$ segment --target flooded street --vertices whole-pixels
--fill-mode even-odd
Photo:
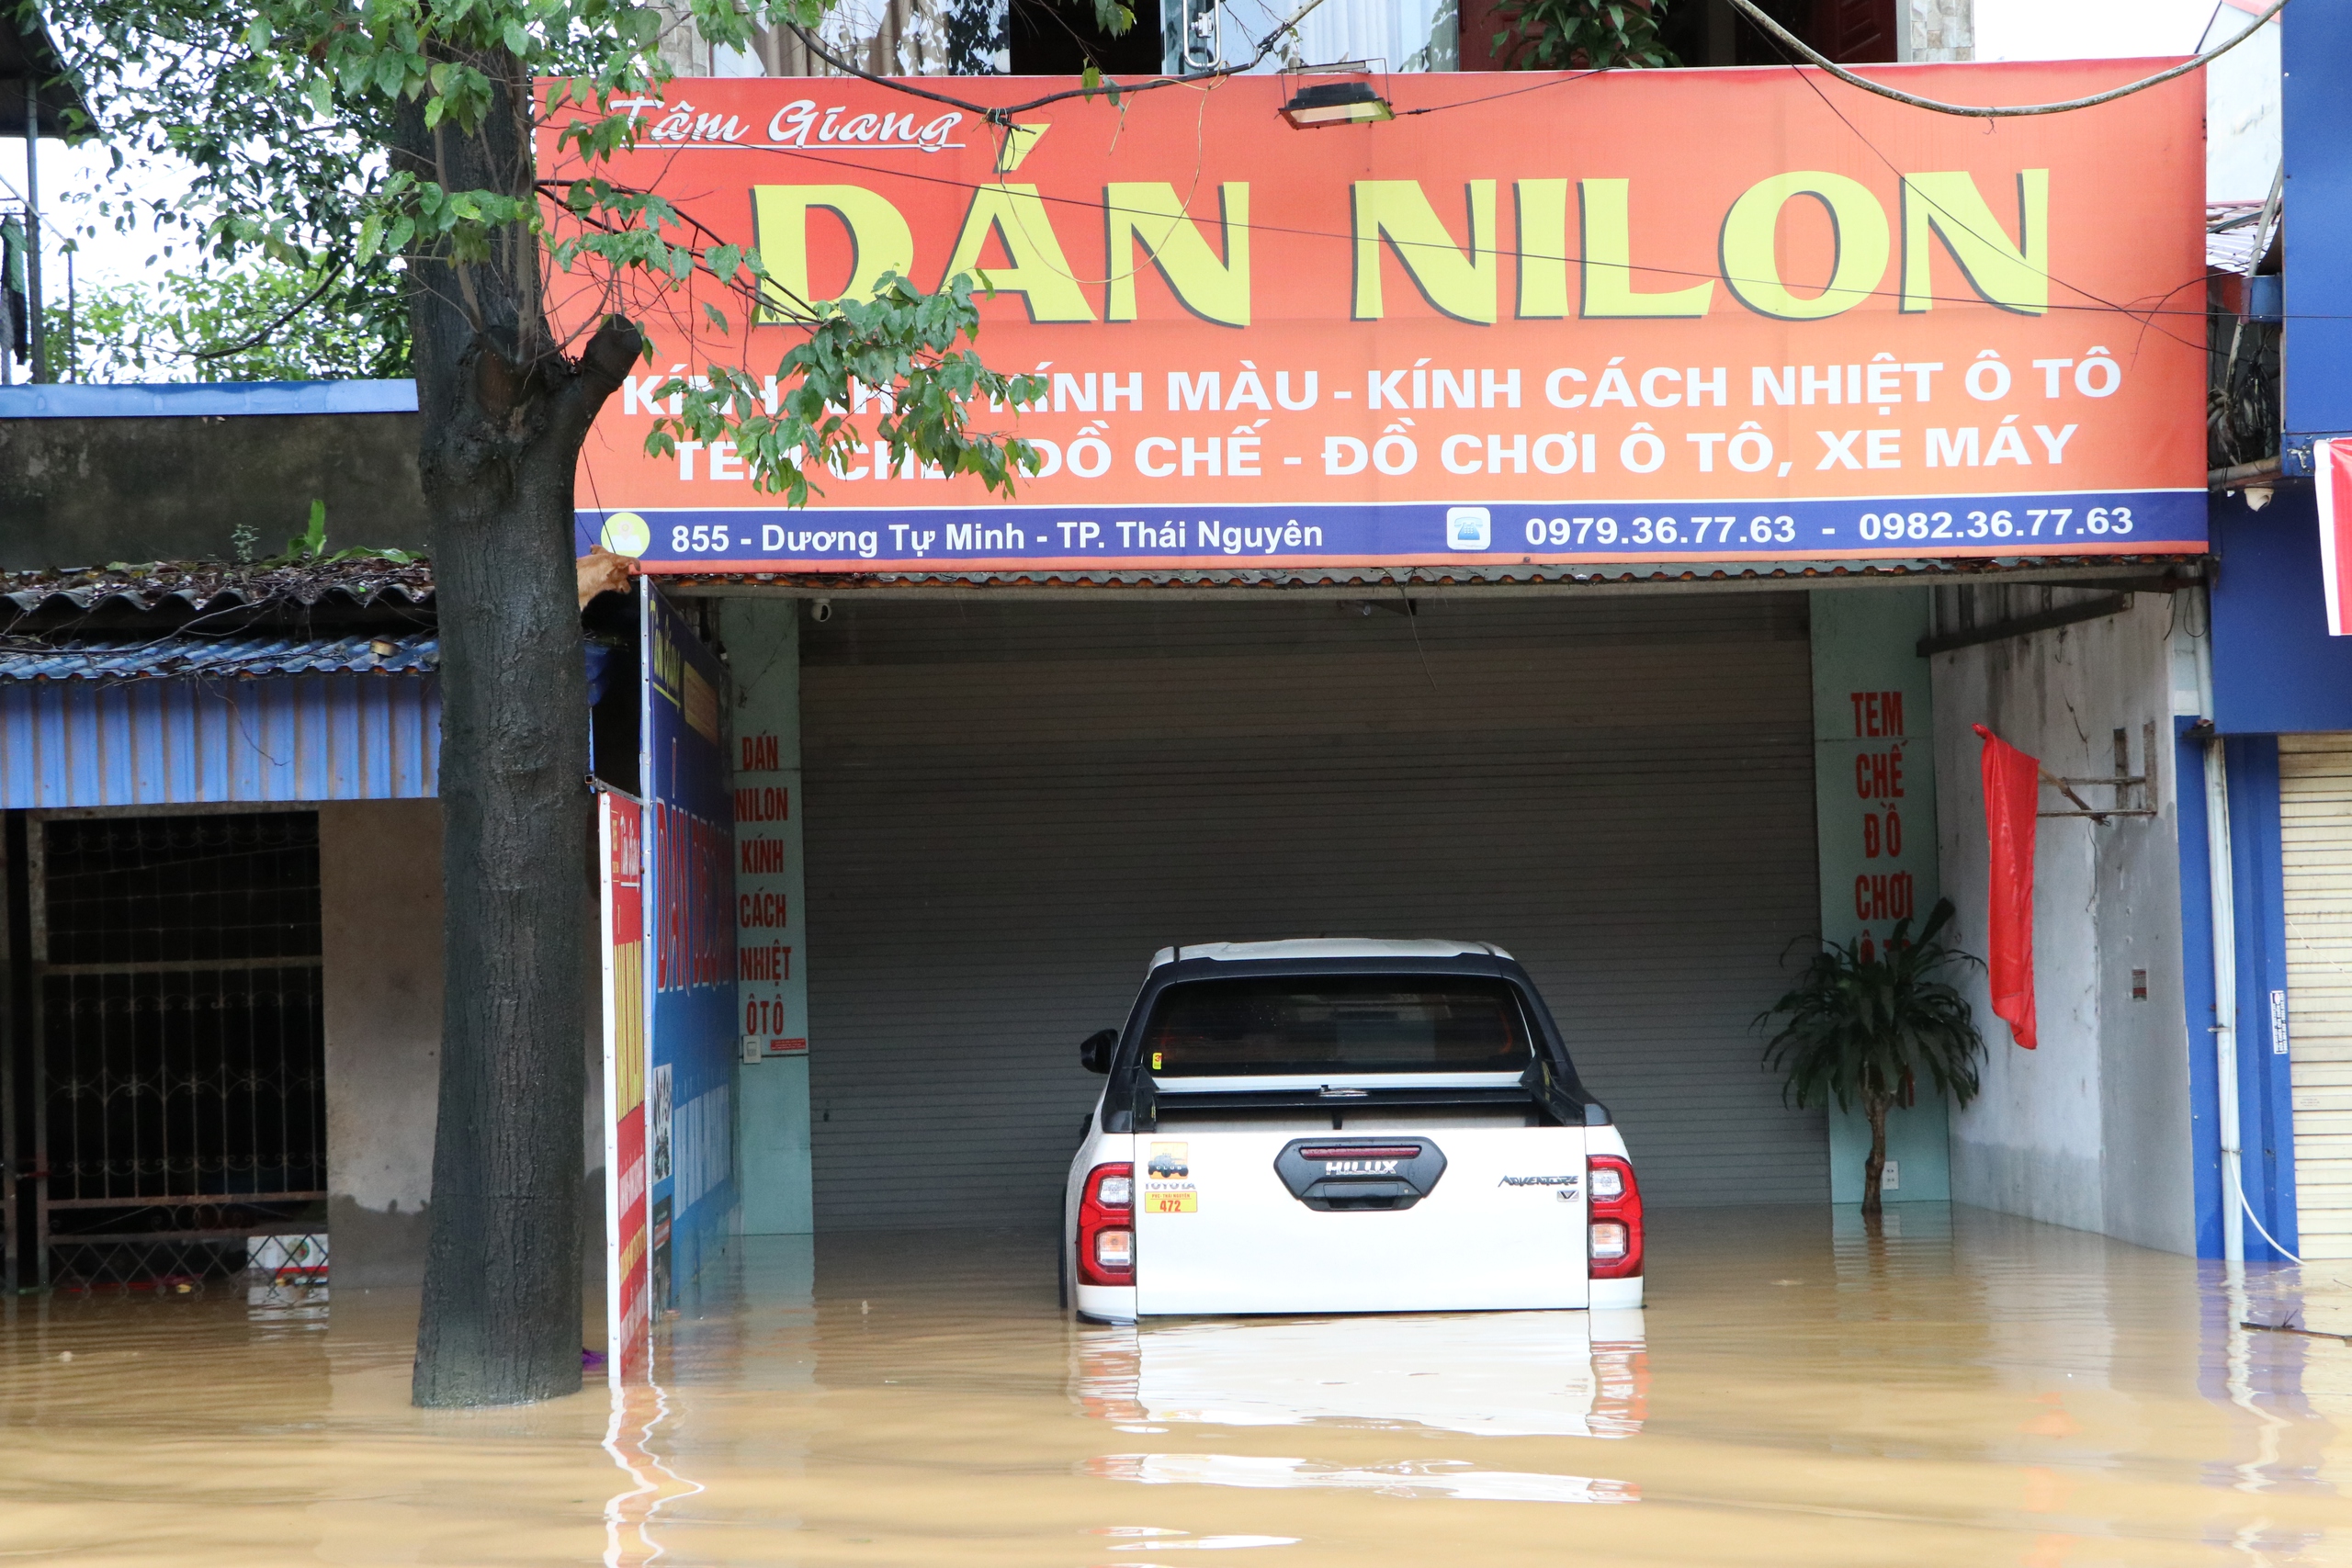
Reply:
[[[1979,1212],[1918,1204],[1895,1211],[1883,1239],[1810,1208],[1669,1213],[1656,1216],[1647,1313],[1183,1323],[1142,1331],[1074,1326],[1055,1310],[1050,1242],[1035,1235],[921,1233],[747,1242],[662,1336],[660,1388],[484,1414],[420,1413],[406,1405],[413,1294],[346,1292],[327,1303],[217,1285],[186,1296],[23,1299],[6,1324],[0,1498],[8,1556],[102,1564],[693,1562],[1176,1568],[1208,1549],[1278,1564],[2115,1564],[2352,1562],[2352,1344],[2229,1328],[2241,1316],[2352,1333],[2352,1287],[2257,1271],[2236,1303],[2215,1266]]]

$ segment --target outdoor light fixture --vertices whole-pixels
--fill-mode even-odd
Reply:
[[[1395,118],[1391,106],[1365,81],[1351,81],[1304,86],[1280,110],[1294,128],[1302,129],[1384,121]]]

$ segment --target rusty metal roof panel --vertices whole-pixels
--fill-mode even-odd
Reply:
[[[401,612],[431,605],[435,592],[430,563],[421,560],[363,559],[288,565],[211,563],[115,563],[98,567],[0,573],[0,626],[34,615],[83,613],[118,606],[135,612],[220,613],[259,610],[274,606],[367,608],[374,605]]]

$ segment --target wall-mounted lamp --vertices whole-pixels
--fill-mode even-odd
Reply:
[[[1314,129],[1338,125],[1359,124],[1385,121],[1395,118],[1391,106],[1365,81],[1349,81],[1303,86],[1282,108],[1281,113],[1295,129]]]

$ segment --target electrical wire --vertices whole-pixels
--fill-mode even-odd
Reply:
[[[2156,323],[2157,315],[2167,313],[2164,305],[2186,288],[2194,287],[2202,277],[2185,283],[2143,310],[2109,299],[2054,276],[2045,268],[2034,268],[2045,281],[2068,289],[2094,302],[2095,307],[2129,316],[2139,322],[2143,333],[2153,330],[2191,349],[2204,347]],[[1818,82],[1791,62],[1792,72],[1873,156],[1900,180],[1904,177],[1898,164],[1824,93]],[[1929,195],[1924,199],[1946,222],[1973,235],[1982,243],[1996,243],[1996,237],[1975,231],[1966,220]]]
[[[2240,1205],[2247,1220],[2251,1222],[2266,1242],[2276,1251],[2289,1260],[2300,1266],[2304,1265],[2304,1260],[2279,1244],[2267,1231],[2255,1213],[2245,1196],[2241,1183],[2237,1194]]]
[[[1729,0],[1727,4],[1770,37],[1847,84],[1910,107],[1950,115],[1990,118],[2039,116],[2088,108],[2149,89],[2199,69],[2252,37],[2283,10],[2290,0],[2276,0],[2244,31],[2222,44],[2165,71],[2097,95],[2052,103],[2018,106],[1973,106],[1955,104],[1911,94],[1862,77],[1813,49],[1762,9],[1754,0]]]

